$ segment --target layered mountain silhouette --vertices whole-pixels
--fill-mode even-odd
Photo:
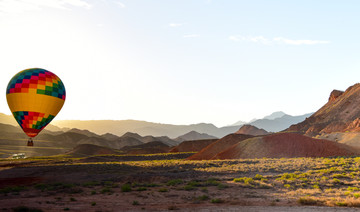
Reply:
[[[198,152],[210,144],[218,140],[219,139],[204,139],[200,140],[193,140],[185,141],[181,143],[177,146],[173,147],[169,152],[174,152],[172,153],[179,152]]]
[[[121,149],[122,152],[128,154],[148,154],[163,153],[167,153],[170,149],[171,148],[167,145],[159,141],[154,141],[150,142],[143,144],[131,146],[126,146],[122,148]]]
[[[143,136],[149,135],[156,136],[166,136],[172,138],[176,138],[192,131],[195,131],[201,134],[207,134],[219,138],[237,131],[245,122],[238,122],[237,125],[228,126],[219,128],[212,124],[201,123],[189,125],[176,125],[155,123],[143,121],[131,120],[91,120],[87,121],[73,120],[54,120],[51,125],[47,125],[46,129],[52,131],[67,131],[74,128],[77,129],[87,130],[94,133],[101,135],[109,133],[117,136],[121,136],[127,132],[133,132]],[[262,119],[255,120],[248,123],[256,127],[261,128],[269,132],[277,132],[288,128],[290,125],[299,123],[312,114],[307,114],[300,116],[291,116],[279,111],[266,116]],[[17,124],[12,116],[3,114],[0,113],[0,123],[10,124],[16,126]],[[205,136],[201,139],[207,139]],[[198,138],[190,138],[194,140]]]
[[[359,106],[360,102],[360,84],[355,84],[344,91],[346,92],[335,90],[331,92],[328,102],[321,108],[307,119],[300,123],[290,126],[286,131],[294,131],[302,133],[310,136],[314,136],[326,133],[326,134],[336,132],[360,132],[360,110]]]
[[[309,114],[306,114],[298,116],[294,116],[288,115],[286,114],[278,118],[270,119],[261,119],[254,121],[248,124],[255,126],[255,127],[263,129],[269,132],[278,132],[286,129],[290,126],[294,124],[298,123],[304,120],[308,117],[312,115],[312,113],[307,113]]]
[[[66,153],[66,154],[71,156],[74,157],[83,157],[95,155],[115,154],[121,154],[121,151],[117,151],[113,149],[101,146],[90,144],[81,144],[77,146],[72,150]]]
[[[195,140],[210,139],[218,139],[217,137],[209,135],[205,133],[199,133],[195,131],[191,131],[174,139],[175,141],[179,141],[179,142]]]
[[[230,126],[236,126],[235,124],[239,123],[243,123],[240,125],[246,125],[246,124],[254,126],[258,128],[263,129],[268,132],[278,132],[286,129],[290,126],[294,124],[296,124],[303,121],[308,117],[312,115],[314,113],[309,113],[302,115],[296,116],[292,116],[285,113],[281,111],[277,111],[261,119],[254,119],[249,122],[244,122],[240,121]]]
[[[154,136],[141,136],[135,133],[126,133],[122,136],[117,136],[110,134],[98,135],[87,130],[72,129],[66,132],[55,132],[44,130],[34,139],[35,143],[35,146],[31,148],[26,148],[26,142],[28,138],[19,127],[0,123],[0,147],[0,157],[8,157],[10,153],[26,152],[28,156],[40,156],[58,154],[62,154],[78,146],[79,145],[86,144],[104,147],[116,150],[119,150],[126,146],[133,146],[146,144],[150,143],[147,147],[151,146],[151,143],[155,142],[159,142],[166,145],[168,151],[170,147],[178,145],[180,142],[171,139],[165,136],[156,137]],[[86,146],[82,146],[84,149]]]

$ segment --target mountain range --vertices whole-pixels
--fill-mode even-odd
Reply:
[[[199,133],[204,133],[210,136],[220,138],[224,136],[237,131],[244,123],[237,125],[221,127],[219,128],[212,124],[204,123],[185,125],[178,125],[154,123],[150,122],[133,120],[89,120],[85,121],[75,120],[54,120],[51,125],[47,125],[46,129],[52,131],[67,131],[73,128],[88,130],[99,135],[109,133],[117,136],[121,136],[128,132],[136,133],[142,136],[150,135],[155,136],[167,136],[171,138],[176,138],[192,131],[195,131]],[[299,116],[293,116],[285,114],[284,112],[278,111],[266,116],[262,119],[258,119],[246,124],[248,124],[261,128],[269,132],[277,132],[288,128],[290,125],[298,123],[304,120],[311,115],[311,113]],[[12,116],[3,114],[0,113],[0,123],[10,124],[16,126],[17,124]]]

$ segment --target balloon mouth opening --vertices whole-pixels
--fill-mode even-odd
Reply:
[[[42,130],[36,129],[24,129],[24,131],[27,135],[28,136],[31,138],[32,138],[38,135],[38,133]]]

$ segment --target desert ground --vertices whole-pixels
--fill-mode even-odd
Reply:
[[[168,153],[162,154],[125,156],[117,155],[102,155],[78,158],[73,158],[63,155],[48,157],[36,157],[16,160],[2,159],[0,163],[0,211],[165,211],[169,210],[190,211],[341,211],[355,210],[360,204],[360,157],[313,158],[245,159],[221,160],[186,160],[190,153]]]

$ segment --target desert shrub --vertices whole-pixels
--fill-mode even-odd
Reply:
[[[124,192],[129,192],[133,189],[131,189],[131,185],[129,184],[125,184],[121,186],[121,191]]]
[[[102,189],[101,192],[103,194],[108,193],[109,194],[113,193],[113,190],[111,188],[107,187],[106,187]]]
[[[138,191],[146,191],[148,189],[145,187],[139,187],[135,190]]]
[[[207,180],[206,181],[204,184],[206,186],[218,186],[220,183],[217,179],[211,178]]]
[[[360,189],[357,187],[352,187],[350,186],[346,189],[349,191],[359,191]]]
[[[333,183],[338,184],[342,183],[341,182],[339,179],[335,178],[333,178]]]
[[[312,186],[314,189],[320,189],[320,186],[317,184],[316,184]]]
[[[344,173],[340,174],[333,174],[332,177],[335,178],[349,178],[349,176],[348,176]]]
[[[266,179],[266,178],[259,174],[256,174],[254,178],[253,179],[257,180],[261,180]]]
[[[317,200],[310,197],[302,197],[298,199],[298,203],[299,203],[303,205],[318,205],[318,201]]]
[[[171,186],[173,186],[178,185],[183,183],[183,180],[179,179],[174,179],[169,181],[168,181],[166,185]]]
[[[101,183],[94,181],[89,181],[91,182],[86,182],[82,184],[85,188],[86,187],[92,188],[92,187],[101,185]]]
[[[291,185],[289,184],[284,184],[284,187],[288,189],[291,189]]]
[[[218,184],[217,187],[219,190],[225,189],[229,187],[228,185],[224,184]]]
[[[18,193],[27,189],[26,187],[20,186],[14,186],[10,187],[6,187],[2,189],[0,189],[0,193],[5,193],[3,194],[12,193]]]
[[[254,182],[255,181],[251,178],[245,177],[241,177],[243,178],[234,178],[233,181],[236,182],[243,182],[245,184],[253,184]]]
[[[224,201],[222,199],[218,198],[214,199],[213,199],[209,202],[214,203],[223,203]]]
[[[133,205],[140,205],[138,201],[134,200],[132,204]]]
[[[166,188],[161,188],[157,191],[162,192],[168,192],[168,189]]]
[[[343,206],[344,207],[348,205],[346,202],[336,202],[335,204],[338,206]]]
[[[210,199],[208,198],[210,197],[206,195],[202,195],[202,196],[197,197],[197,199],[202,201]]]
[[[186,184],[194,187],[199,187],[203,185],[199,182],[197,181],[191,181]]]

